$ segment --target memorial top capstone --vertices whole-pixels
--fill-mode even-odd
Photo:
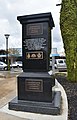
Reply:
[[[51,13],[41,13],[43,14],[28,15],[22,16],[18,16],[17,18],[20,22],[22,25],[22,47],[23,69],[24,72],[33,71],[39,72],[42,71],[42,72],[44,71],[48,71],[49,69],[49,58],[51,47],[51,30],[54,26],[53,18],[52,17]]]

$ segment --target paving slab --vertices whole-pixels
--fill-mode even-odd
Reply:
[[[27,119],[22,118],[12,115],[6,113],[0,112],[0,120],[29,120]]]

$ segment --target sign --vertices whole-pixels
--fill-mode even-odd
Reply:
[[[37,51],[35,52],[26,52],[26,59],[43,59],[43,52],[39,51],[40,52]]]
[[[26,91],[37,92],[43,92],[43,80],[41,79],[42,80],[36,79],[26,79],[25,82],[25,89]]]
[[[34,24],[27,24],[27,35],[39,35],[43,34],[43,24],[41,23],[36,23]]]
[[[46,39],[42,38],[33,38],[31,39],[26,39],[23,41],[23,45],[26,51],[27,50],[40,50],[45,48],[46,46]]]

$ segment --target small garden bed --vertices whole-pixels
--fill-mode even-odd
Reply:
[[[56,78],[58,81],[64,88],[66,92],[68,101],[68,106],[69,110],[67,111],[69,111],[68,116],[68,120],[77,120],[77,82],[72,82],[67,80],[67,78],[65,74],[64,75],[62,74],[56,74]]]

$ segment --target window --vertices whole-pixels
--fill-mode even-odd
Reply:
[[[60,63],[63,63],[63,61],[61,60],[57,61]]]

